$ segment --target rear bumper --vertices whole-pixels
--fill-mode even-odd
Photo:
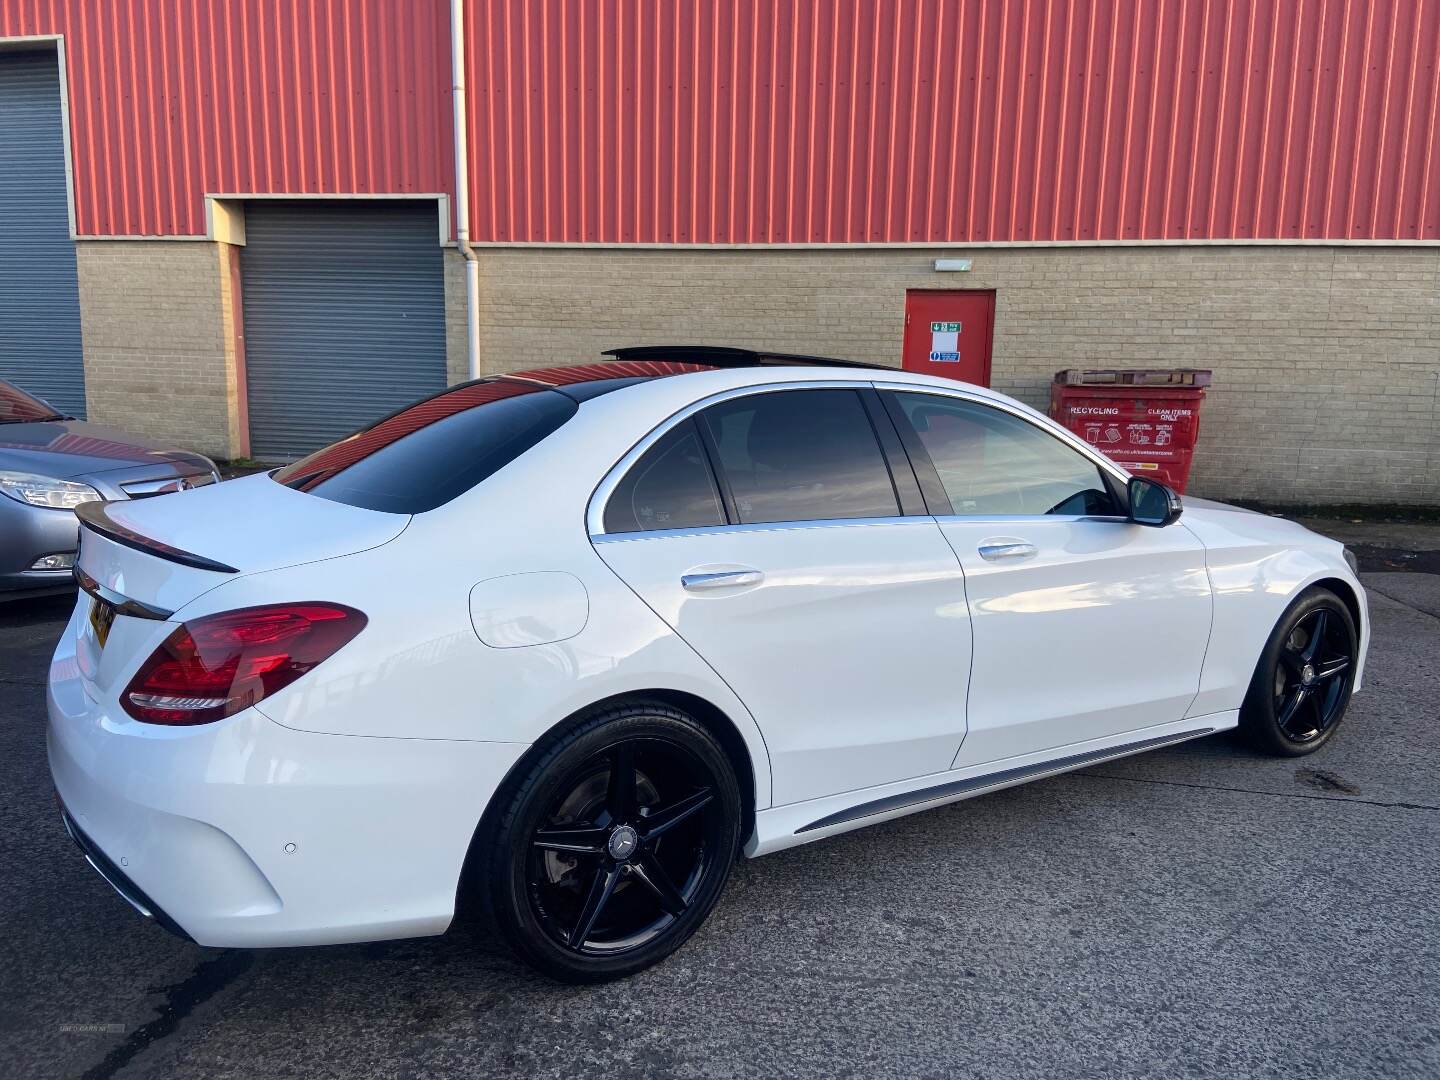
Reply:
[[[61,805],[62,822],[67,833],[90,865],[138,914],[154,921],[163,928],[185,940],[191,940],[181,927],[135,885],[124,872],[109,859],[79,827],[66,809]]]
[[[52,775],[75,838],[92,864],[131,904],[202,945],[240,947],[320,944],[439,934],[453,918],[457,882],[473,831],[491,795],[525,748],[518,744],[351,737],[300,732],[280,726],[252,709],[215,724],[180,729],[143,725],[87,697],[73,660],[73,620],[51,664],[47,742]]]

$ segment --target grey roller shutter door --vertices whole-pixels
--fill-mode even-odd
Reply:
[[[55,52],[8,54],[0,51],[0,376],[43,398],[62,413],[85,416],[84,381],[75,246],[70,234],[58,62]]]
[[[252,457],[277,462],[302,456],[446,385],[443,263],[435,203],[395,201],[327,203],[263,201],[246,205],[246,244],[240,255],[248,406]]]

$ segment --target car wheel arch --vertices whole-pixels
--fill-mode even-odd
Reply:
[[[1321,572],[1297,587],[1285,601],[1284,607],[1275,619],[1275,625],[1286,615],[1293,605],[1303,597],[1316,590],[1332,592],[1341,602],[1351,616],[1362,652],[1368,633],[1368,613],[1355,584],[1345,578]],[[1356,690],[1361,688],[1357,679]]]
[[[1364,633],[1363,608],[1353,585],[1344,579],[1336,577],[1320,578],[1308,584],[1302,592],[1317,588],[1325,589],[1335,594],[1342,602],[1350,613],[1358,634]]]
[[[595,714],[623,705],[639,706],[653,704],[685,712],[710,733],[720,745],[734,770],[742,801],[741,846],[742,851],[754,832],[759,793],[756,787],[756,774],[749,746],[736,723],[718,706],[697,694],[665,688],[649,688],[610,695],[573,712],[547,729],[512,765],[496,788],[474,829],[457,880],[456,911],[458,917],[466,908],[467,883],[472,880],[473,867],[478,863],[477,850],[492,823],[508,806],[515,783],[527,774],[535,759],[544,754],[555,738]]]
[[[1317,590],[1332,592],[1345,607],[1352,618],[1357,634],[1362,640],[1366,631],[1363,617],[1365,609],[1353,584],[1341,577],[1317,575],[1294,588],[1284,599],[1283,606],[1276,615],[1265,632],[1267,642],[1269,635],[1273,630],[1303,598]],[[1261,653],[1256,653],[1256,664],[1263,658]],[[1266,642],[1262,640],[1261,647],[1262,652]]]
[[[1351,695],[1358,689],[1359,669],[1363,665],[1362,606],[1354,585],[1342,578],[1316,578],[1295,591],[1269,633],[1240,709],[1236,737],[1264,755],[1291,758],[1305,756],[1326,745],[1343,718]],[[1331,696],[1327,703],[1322,690],[1320,715],[1316,716],[1317,728],[1299,736],[1288,730],[1277,702],[1294,694],[1296,706],[1308,690],[1313,675],[1308,654],[1304,656],[1306,675],[1301,690],[1294,690],[1294,677],[1279,681],[1284,664],[1280,656],[1285,649],[1299,649],[1285,644],[1302,624],[1327,608],[1333,613],[1337,607],[1346,613],[1350,633],[1348,669],[1338,702]],[[1308,633],[1321,633],[1324,621],[1315,624]],[[1296,673],[1293,655],[1290,671]],[[1316,691],[1323,685],[1315,680]],[[1339,622],[1333,614],[1330,622]]]

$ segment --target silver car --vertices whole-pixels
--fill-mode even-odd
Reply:
[[[88,501],[144,498],[219,481],[219,473],[213,462],[199,454],[173,449],[134,435],[68,417],[10,383],[0,380],[0,600],[70,588],[79,527],[73,508]]]

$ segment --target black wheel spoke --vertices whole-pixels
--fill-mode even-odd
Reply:
[[[1358,644],[1346,612],[1328,599],[1311,605],[1301,616],[1277,629],[1282,634],[1267,688],[1272,694],[1273,711],[1271,715],[1280,736],[1294,747],[1291,752],[1305,753],[1318,747],[1343,714],[1348,698]],[[1293,744],[1310,744],[1302,748]]]
[[[585,944],[606,904],[612,895],[620,877],[618,868],[611,866],[601,870],[596,874],[576,922],[568,937],[568,943],[571,948],[579,949]]]
[[[1329,622],[1329,613],[1322,607],[1316,614],[1315,621],[1308,640],[1301,654],[1304,660],[1311,663],[1315,661],[1323,645]]]
[[[1278,726],[1285,732],[1294,738],[1294,734],[1291,730],[1291,725],[1301,708],[1311,696],[1309,689],[1303,688],[1296,689],[1277,717]]]
[[[632,868],[633,875],[653,893],[666,913],[678,918],[687,908],[687,902],[675,887],[667,873],[652,853],[646,852]]]
[[[703,789],[670,806],[647,815],[641,822],[644,837],[648,840],[656,838],[697,812],[713,800],[714,795],[710,788]]]
[[[532,842],[535,847],[561,852],[592,854],[602,854],[606,849],[607,831],[596,826],[582,825],[580,826],[561,826],[538,829]]]
[[[610,769],[606,797],[606,806],[613,822],[627,821],[635,816],[637,808],[636,787],[636,775],[633,748],[630,744],[622,743],[613,748],[610,755]]]
[[[656,732],[619,730],[583,754],[573,752],[547,790],[524,844],[524,874],[529,910],[553,961],[578,971],[592,964],[641,957],[710,909],[736,852],[737,826],[730,788],[734,774],[716,768],[713,760],[720,752],[701,735],[663,717],[650,721]],[[504,881],[507,902],[513,882]]]

